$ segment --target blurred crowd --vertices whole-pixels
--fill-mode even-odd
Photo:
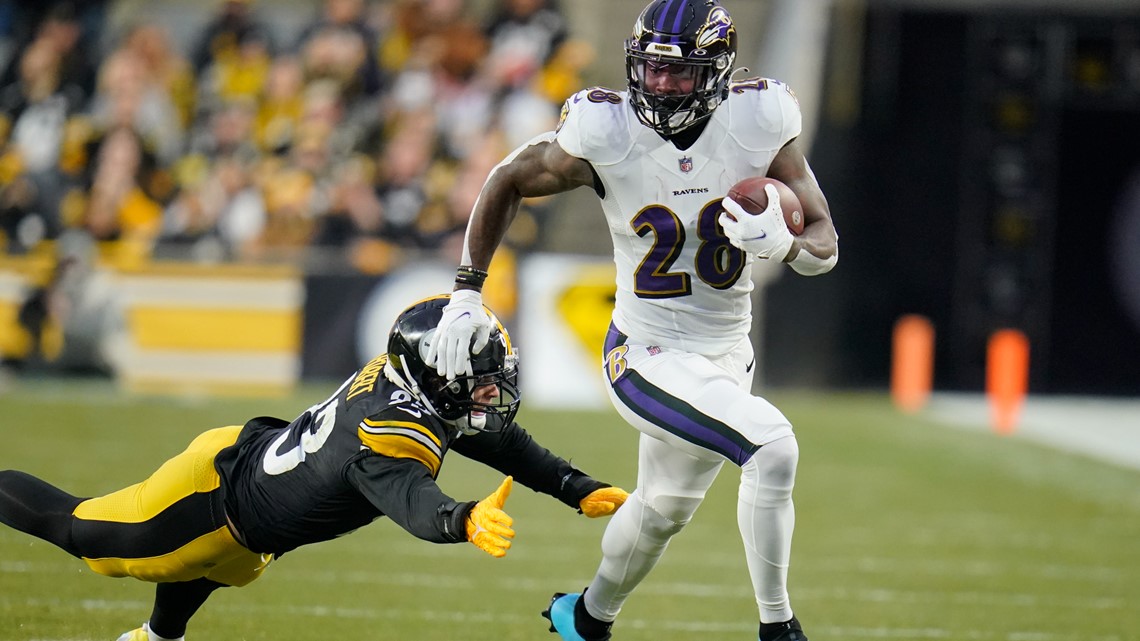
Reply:
[[[556,124],[561,103],[581,84],[579,75],[593,58],[589,45],[570,38],[558,0],[495,0],[477,13],[466,0],[313,0],[312,18],[298,35],[288,36],[260,17],[255,0],[218,0],[200,5],[211,14],[189,48],[179,50],[165,25],[140,21],[109,34],[110,0],[79,2],[0,2],[0,33],[6,58],[0,83],[0,244],[8,254],[23,254],[58,245],[61,238],[76,236],[95,246],[123,246],[141,257],[207,261],[288,261],[381,274],[412,253],[457,261],[464,229],[477,193],[491,168],[513,147]],[[544,203],[529,203],[508,241],[523,249],[539,242]]]

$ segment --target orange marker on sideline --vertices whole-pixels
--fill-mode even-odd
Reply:
[[[895,324],[893,334],[891,380],[891,395],[894,403],[902,412],[913,413],[922,409],[928,400],[932,389],[934,353],[934,328],[928,318],[919,315],[911,314],[902,316]]]
[[[994,429],[1000,433],[1009,434],[1016,428],[1028,389],[1029,357],[1029,340],[1023,332],[1011,329],[997,331],[991,335],[987,349],[986,392],[991,408],[991,416]]]

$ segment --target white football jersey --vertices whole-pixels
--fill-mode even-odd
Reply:
[[[731,245],[719,225],[720,201],[732,185],[745,178],[765,175],[771,162],[783,146],[801,132],[801,113],[793,92],[781,82],[752,77],[732,83],[728,98],[716,109],[697,141],[688,150],[680,150],[638,121],[624,93],[598,88],[583,90],[567,100],[555,139],[568,154],[589,161],[601,179],[605,194],[601,201],[613,243],[617,277],[617,296],[613,319],[616,326],[636,342],[670,347],[708,355],[726,353],[749,333],[751,322],[751,257]]]

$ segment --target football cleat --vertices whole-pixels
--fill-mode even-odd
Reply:
[[[762,627],[767,628],[766,634],[762,633],[759,636],[759,641],[809,641],[802,629],[800,622],[793,616],[789,621],[778,624],[762,624]]]
[[[148,623],[144,623],[142,627],[126,632],[120,636],[116,641],[150,641],[151,634]],[[185,641],[185,635],[184,636],[169,641]],[[164,637],[155,636],[155,638],[161,639]]]
[[[543,617],[547,618],[551,623],[550,632],[559,634],[564,641],[608,641],[612,636],[608,633],[603,636],[587,639],[578,632],[575,623],[575,611],[582,595],[578,593],[569,594],[561,593],[555,593],[548,608],[541,613]]]
[[[146,627],[145,626],[123,633],[116,641],[149,641],[149,636]]]

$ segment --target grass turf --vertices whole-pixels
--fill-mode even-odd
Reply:
[[[882,395],[774,393],[771,398],[795,424],[802,451],[796,491],[797,524],[790,584],[793,604],[813,641],[848,639],[1052,641],[1128,641],[1140,635],[1140,473],[986,433],[951,430],[896,413]],[[468,545],[440,546],[416,540],[385,519],[343,538],[287,554],[249,587],[218,591],[192,621],[187,638],[240,640],[414,639],[418,641],[553,639],[538,614],[554,591],[580,591],[594,573],[604,520],[590,520],[546,497],[517,486],[506,506],[519,534],[506,559],[494,560]],[[18,383],[0,394],[0,469],[23,469],[76,494],[97,495],[139,481],[202,430],[264,414],[290,417],[331,392],[333,386],[306,387],[287,400],[137,398],[123,395],[107,384]],[[630,598],[613,632],[620,641],[687,639],[755,639],[756,613],[735,522],[736,470],[725,468],[693,521],[673,542],[659,566]],[[102,578],[53,546],[0,526],[0,640],[108,640],[141,623],[149,614],[153,586],[132,580]],[[636,432],[611,413],[523,411],[521,421],[539,441],[600,478],[632,489],[636,476]],[[439,478],[444,489],[460,500],[482,498],[497,486],[499,474],[452,454]]]

